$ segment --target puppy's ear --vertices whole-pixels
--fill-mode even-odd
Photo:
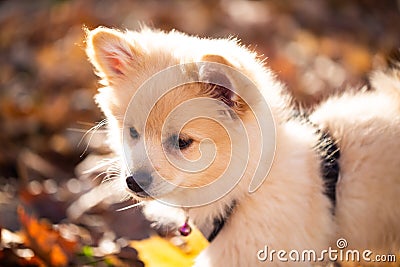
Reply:
[[[138,53],[132,45],[127,40],[123,33],[115,30],[101,27],[91,31],[87,31],[87,37],[86,41],[87,45],[86,52],[90,61],[96,69],[99,76],[108,80],[111,84],[115,79],[122,78],[127,75],[132,68]]]
[[[207,96],[217,99],[223,102],[228,106],[232,108],[237,112],[242,112],[246,107],[246,105],[242,98],[239,95],[237,89],[238,84],[236,82],[234,77],[235,75],[234,66],[227,60],[223,57],[219,55],[206,55],[202,57],[201,61],[206,62],[206,64],[202,66],[199,71],[199,77],[200,81],[206,84],[204,88],[202,93]],[[214,63],[218,64],[207,64],[207,62]]]

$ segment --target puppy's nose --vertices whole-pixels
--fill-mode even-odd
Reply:
[[[139,193],[147,195],[145,191],[150,185],[152,182],[152,177],[150,173],[144,172],[135,172],[134,174],[127,177],[126,179],[126,183],[128,188],[135,193]]]

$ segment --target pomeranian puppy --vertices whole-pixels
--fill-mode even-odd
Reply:
[[[196,259],[195,266],[234,266],[285,265],[308,266],[319,261],[346,260],[329,256],[330,250],[356,249],[367,254],[372,262],[377,252],[397,253],[400,246],[400,113],[400,71],[396,68],[374,73],[371,77],[371,88],[359,91],[354,90],[331,96],[308,114],[299,113],[290,105],[291,100],[284,87],[256,55],[233,39],[202,39],[174,31],[166,32],[145,28],[138,32],[122,31],[101,27],[87,32],[87,54],[104,87],[100,88],[95,100],[107,118],[109,129],[108,143],[120,158],[120,185],[144,205],[145,214],[152,220],[171,226],[177,224],[182,235],[190,234],[190,224],[199,227],[211,243]],[[315,250],[314,259],[302,259],[304,251]]]

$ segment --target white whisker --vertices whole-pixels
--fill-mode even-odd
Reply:
[[[108,165],[110,165],[118,161],[118,157],[109,159],[102,160],[105,162],[101,162],[95,166],[89,169],[84,171],[83,174],[89,174],[100,168],[104,167]],[[113,167],[117,168],[116,166]]]
[[[82,157],[87,151],[89,147],[91,141],[93,137],[94,133],[96,133],[99,129],[100,128],[105,125],[109,121],[106,119],[104,119],[101,121],[96,125],[90,128],[82,137],[77,146],[80,146],[85,137],[90,133],[92,133],[91,134],[84,150],[80,156]]]
[[[100,173],[95,176],[92,180],[93,181],[97,180],[98,178],[102,176],[106,176],[107,178],[108,172],[106,171],[104,171]],[[105,178],[104,178],[101,183],[103,183],[103,182]]]
[[[143,202],[139,202],[134,204],[133,204],[123,208],[118,209],[117,211],[122,211],[130,209],[144,204]]]
[[[68,131],[70,131],[82,133],[86,133],[91,130],[89,129],[90,130],[75,128],[67,128]],[[107,130],[98,130],[95,132],[100,133],[107,133]]]

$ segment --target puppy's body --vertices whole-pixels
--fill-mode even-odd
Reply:
[[[140,172],[149,168],[141,140],[122,140],[121,133],[127,134],[132,127],[148,129],[149,156],[157,174],[151,173],[152,180],[158,175],[172,182],[189,187],[203,186],[220,175],[224,170],[230,149],[223,131],[214,122],[203,120],[187,124],[182,130],[183,136],[190,136],[191,146],[181,151],[186,158],[197,159],[200,139],[213,138],[219,152],[215,159],[216,165],[200,173],[189,175],[170,167],[162,154],[161,141],[153,136],[160,135],[160,127],[173,108],[189,99],[206,96],[221,99],[232,106],[249,131],[250,152],[256,150],[260,143],[260,136],[256,133],[257,121],[251,114],[248,104],[254,110],[259,109],[259,100],[251,99],[252,103],[242,104],[238,98],[209,92],[199,85],[181,86],[157,103],[153,115],[149,116],[147,123],[141,114],[144,106],[153,104],[146,102],[146,97],[125,116],[131,98],[142,84],[153,75],[164,69],[178,64],[205,61],[225,64],[246,75],[255,85],[268,103],[275,121],[276,141],[275,157],[267,178],[255,193],[248,194],[248,186],[258,162],[256,153],[249,153],[249,166],[239,184],[228,194],[217,201],[205,206],[189,209],[188,214],[193,223],[201,227],[210,227],[213,219],[226,216],[227,210],[235,200],[235,206],[224,227],[197,259],[196,266],[256,266],[264,264],[257,259],[257,251],[267,245],[269,249],[291,251],[312,249],[319,251],[333,247],[339,237],[346,238],[350,248],[367,249],[374,251],[392,251],[400,248],[400,208],[398,204],[400,192],[400,99],[400,84],[399,73],[394,70],[390,73],[376,73],[372,78],[373,90],[330,97],[309,115],[309,124],[291,115],[288,96],[282,92],[283,87],[257,59],[255,55],[232,40],[210,40],[191,37],[175,32],[165,33],[145,29],[140,32],[121,32],[100,28],[89,33],[87,52],[105,86],[95,98],[110,122],[110,143],[117,153],[127,161],[127,167],[122,163],[122,182],[129,171]],[[336,205],[326,196],[320,156],[314,149],[320,137],[317,133],[314,125],[330,133],[340,150],[340,178],[336,186]],[[163,215],[167,209],[170,216],[173,208],[167,208],[156,202],[150,201],[147,210],[149,217],[157,217],[163,224]],[[158,193],[157,183],[153,182],[147,190]],[[240,88],[235,88],[240,96],[249,93]],[[183,214],[175,209],[179,220],[184,221]],[[276,261],[268,263],[277,266],[285,263]],[[148,92],[149,96],[157,91],[156,86]],[[308,266],[307,261],[295,264]]]

